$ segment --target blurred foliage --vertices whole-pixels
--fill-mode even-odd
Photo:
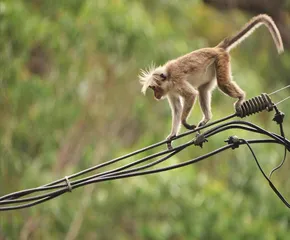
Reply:
[[[219,41],[239,28],[251,17],[237,11],[222,13],[204,5],[198,0],[161,1],[149,0],[92,0],[76,1],[7,0],[0,2],[0,115],[0,195],[44,184],[144,146],[161,140],[168,134],[171,124],[170,109],[165,101],[156,103],[149,92],[147,97],[142,96],[137,78],[140,68],[144,68],[153,61],[158,64],[198,48],[216,45]],[[258,171],[250,153],[242,147],[238,150],[223,153],[196,165],[156,175],[120,180],[88,186],[33,208],[10,212],[3,212],[0,216],[0,239],[288,239],[290,220],[288,211],[273,193]],[[290,51],[278,57],[270,35],[265,29],[260,29],[232,53],[234,78],[247,93],[248,97],[272,91],[289,83],[288,74],[290,68]],[[235,131],[221,134],[213,139],[201,149],[189,149],[169,160],[167,164],[187,160],[210,151],[222,145],[223,140],[232,134],[251,139],[253,134]],[[268,171],[278,164],[283,154],[283,147],[263,145],[254,147],[260,160]],[[232,100],[215,90],[213,97],[214,120],[233,112]],[[273,178],[285,195],[289,197],[290,181],[286,163],[284,169],[279,171]],[[272,131],[277,131],[277,126],[271,121],[272,113],[263,113],[248,119]],[[280,108],[286,113],[285,124],[287,133],[290,127],[288,119],[290,111],[285,101]],[[202,115],[197,106],[193,111],[190,122],[197,122]],[[285,91],[273,98],[277,101],[288,95]]]

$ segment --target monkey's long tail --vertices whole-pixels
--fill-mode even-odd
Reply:
[[[279,31],[276,25],[270,16],[269,16],[265,14],[261,14],[254,17],[237,33],[233,36],[225,39],[220,43],[216,46],[222,48],[229,52],[230,50],[234,48],[238,45],[255,31],[259,26],[264,25],[266,26],[271,34],[276,46],[277,50],[279,54],[283,52],[284,50],[282,39]]]

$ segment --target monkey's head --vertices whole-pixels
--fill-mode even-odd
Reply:
[[[152,89],[154,92],[154,96],[156,100],[159,100],[164,98],[170,90],[171,86],[168,76],[168,74],[164,66],[160,66],[156,68],[153,64],[148,69],[142,70],[141,69],[141,73],[139,76],[139,80],[142,85],[142,93],[145,94],[148,88]]]

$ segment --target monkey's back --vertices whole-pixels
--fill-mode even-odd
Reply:
[[[167,63],[168,67],[167,69],[170,73],[170,78],[178,84],[179,81],[183,81],[185,80],[189,82],[196,88],[211,81],[215,78],[215,68],[214,64],[216,57],[218,53],[218,50],[214,48],[203,48],[205,49],[200,49],[189,53]]]

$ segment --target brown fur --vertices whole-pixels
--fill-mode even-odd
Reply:
[[[230,55],[226,52],[224,51],[220,51],[216,58],[215,64],[216,70],[216,77],[218,86],[223,92],[229,96],[234,98],[238,98],[238,100],[235,104],[235,108],[238,109],[244,100],[245,98],[245,94],[243,90],[233,81],[231,79],[230,59]]]
[[[230,38],[227,38],[214,48],[205,48],[194,51],[178,58],[170,61],[164,65],[157,68],[152,66],[147,70],[143,70],[139,78],[143,86],[142,90],[144,94],[147,88],[153,89],[155,98],[159,100],[164,96],[167,96],[169,102],[172,110],[172,128],[171,132],[167,138],[171,139],[178,134],[180,122],[186,129],[192,129],[196,126],[187,123],[187,119],[199,95],[199,104],[203,112],[203,117],[198,126],[204,125],[212,118],[211,107],[211,98],[212,92],[216,85],[227,95],[238,100],[235,103],[235,108],[239,109],[245,98],[245,92],[232,80],[231,73],[230,58],[229,51],[253,32],[260,24],[265,24],[271,33],[279,53],[283,52],[283,44],[278,30],[272,19],[266,15],[258,15],[248,22],[237,34]]]

